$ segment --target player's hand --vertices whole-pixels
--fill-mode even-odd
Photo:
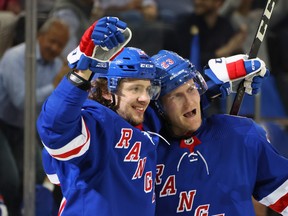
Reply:
[[[69,67],[73,69],[84,70],[89,69],[94,72],[98,72],[99,67],[102,68],[108,65],[100,62],[107,62],[113,58],[117,53],[121,51],[124,46],[130,41],[131,37],[131,31],[127,28],[127,24],[115,17],[104,17],[94,23],[86,30],[81,39],[79,46],[69,54],[67,58]]]
[[[247,55],[240,54],[225,58],[211,59],[208,63],[208,68],[204,72],[210,79],[214,84],[218,86],[223,98],[228,95],[232,92],[236,92],[241,81],[244,80],[245,92],[250,95],[257,94],[260,90],[263,81],[270,73],[265,64],[261,59],[257,58],[252,59],[248,59]]]

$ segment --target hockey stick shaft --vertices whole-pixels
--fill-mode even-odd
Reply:
[[[268,26],[274,7],[276,4],[277,0],[268,0],[259,23],[258,28],[251,47],[250,51],[248,55],[249,59],[256,58],[261,45],[267,30]],[[245,93],[244,80],[239,84],[239,86],[231,108],[230,113],[232,115],[238,115],[238,114],[240,110],[241,106]]]

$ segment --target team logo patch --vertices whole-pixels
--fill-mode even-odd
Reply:
[[[194,140],[192,136],[191,138],[185,139],[184,142],[186,145],[189,145],[193,144]]]

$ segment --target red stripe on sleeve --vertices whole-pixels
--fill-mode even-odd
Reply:
[[[85,145],[86,145],[90,138],[90,133],[87,127],[86,128],[86,124],[85,123],[85,128],[87,133],[87,137],[84,143],[80,146],[72,150],[66,152],[62,154],[55,155],[51,155],[52,157],[59,158],[67,158],[73,155],[77,155]]]
[[[64,199],[61,203],[58,213],[58,216],[61,216],[66,204],[67,200],[64,198],[62,199]]]
[[[285,195],[278,200],[273,204],[268,207],[279,213],[281,213],[288,205],[288,193],[285,194],[287,195]]]

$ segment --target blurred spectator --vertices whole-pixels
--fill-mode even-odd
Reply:
[[[184,14],[191,14],[193,11],[193,2],[190,0],[177,0],[179,1],[171,0],[156,0],[156,2],[158,6],[158,18],[164,22],[168,24],[170,23],[174,23],[177,21],[178,17],[183,15]]]
[[[273,14],[271,17],[271,19],[269,25],[273,28],[274,26],[278,24],[282,21],[287,17],[288,7],[288,1],[283,0],[281,1],[277,1],[277,2],[274,9]]]
[[[54,3],[57,0],[39,0],[35,1],[35,2],[37,10],[37,15],[47,19],[49,13],[53,7]],[[18,0],[20,3],[20,7],[23,8],[21,9],[26,8],[26,1],[29,2],[28,0]],[[22,10],[22,12],[29,11],[26,9],[24,10]],[[29,5],[31,3],[30,1]]]
[[[245,28],[241,29],[237,32],[236,32],[229,19],[220,15],[219,11],[225,1],[226,0],[191,0],[193,3],[194,11],[193,13],[184,15],[180,17],[173,30],[166,33],[164,41],[164,49],[175,51],[180,55],[191,60],[191,61],[200,72],[210,59],[214,58],[230,56],[239,53],[243,53],[242,46],[246,36],[246,32]],[[220,102],[218,98],[207,111],[208,115],[215,113],[222,113]]]
[[[18,14],[22,11],[20,2],[17,0],[0,0],[0,11],[9,11],[17,15]]]
[[[13,39],[12,46],[15,46],[21,43],[25,42],[26,26],[25,27],[26,12],[24,11],[17,16],[17,20],[13,30]],[[37,27],[36,25],[37,31],[38,31],[45,22],[46,22],[47,18],[46,16],[42,16],[41,14],[37,14]]]
[[[37,13],[40,14],[44,14],[42,15],[47,17],[52,9],[54,5],[56,0],[37,0]]]
[[[26,44],[22,43],[7,50],[4,54],[0,62],[0,104],[0,129],[8,140],[9,147],[15,161],[19,174],[21,188],[22,188],[23,170],[24,136],[24,128],[23,128],[25,93],[25,54]],[[59,57],[69,38],[69,30],[66,24],[59,20],[52,18],[43,25],[38,32],[36,48],[36,109],[38,114],[44,101],[51,93],[63,75],[61,72],[63,62]],[[41,184],[45,177],[42,166],[40,148],[43,146],[38,143],[36,153],[36,183]],[[7,206],[14,206],[8,210],[14,212],[19,210],[21,199],[22,189],[20,189],[18,194],[12,194],[19,198],[18,202],[11,204],[14,200],[10,200],[5,196]],[[5,170],[12,168],[7,159],[7,163],[1,163],[1,167]],[[9,178],[9,176],[1,173],[1,178]],[[0,185],[4,190],[7,185]],[[34,125],[36,123],[30,122]]]
[[[156,20],[158,15],[157,6],[156,2],[153,0],[98,0],[99,3],[99,7],[104,11],[104,15],[107,16],[115,16],[128,23],[128,25],[135,24],[145,21],[152,21]]]
[[[165,49],[176,51],[178,53],[182,56],[191,60],[196,65],[198,70],[201,70],[211,58],[222,57],[229,56],[239,52],[242,52],[241,47],[246,35],[246,31],[240,31],[236,33],[229,19],[223,17],[219,15],[219,10],[225,0],[193,0],[194,12],[183,16],[175,26],[175,30],[167,35],[164,46]],[[199,40],[194,43],[196,38]]]
[[[279,94],[283,101],[286,110],[288,110],[288,101],[287,97],[288,87],[288,52],[287,54],[288,45],[287,41],[288,35],[288,1],[278,1],[275,7],[269,24],[268,41],[268,49],[270,58],[272,74],[275,76],[276,83],[279,90]]]
[[[127,23],[129,28],[132,30],[133,36],[129,44],[130,46],[137,47],[146,51],[146,53],[151,55],[157,53],[162,47],[163,36],[165,27],[162,23],[158,21],[158,12],[157,3],[153,0],[95,0],[94,8],[98,8],[93,12],[94,17],[98,17],[94,15],[98,13],[104,16],[115,16]]]
[[[238,7],[231,15],[232,23],[234,24],[234,28],[237,29],[242,28],[240,27],[244,26],[247,28],[247,36],[243,44],[242,48],[244,52],[248,54],[251,48],[257,29],[259,25],[260,20],[263,13],[263,9],[261,8],[253,9],[253,2],[256,0],[240,0],[240,3]],[[266,64],[269,69],[270,67],[270,61],[267,48],[267,38],[266,35],[262,43],[257,56],[263,60]]]
[[[55,0],[55,3],[50,13],[50,16],[59,18],[65,22],[69,27],[70,38],[68,42],[61,55],[63,59],[66,59],[67,55],[74,49],[78,46],[80,40],[85,30],[89,27],[91,23],[90,19],[94,3],[94,0]]]
[[[6,49],[12,46],[13,42],[13,36],[14,28],[16,24],[18,16],[22,9],[21,10],[21,5],[19,1],[17,0],[0,0],[0,39],[1,37],[0,44],[0,58],[1,58]]]
[[[6,49],[12,46],[13,42],[14,32],[17,20],[17,15],[14,14],[14,13],[6,11],[0,11],[0,39],[1,37],[0,44],[0,59],[6,50]]]
[[[281,49],[277,44],[281,41],[279,37],[278,40],[273,42],[273,50],[277,47],[280,49],[271,55],[268,46],[268,40],[271,40],[271,32],[274,32],[270,22],[267,31],[266,29],[266,34],[262,42],[259,50],[257,56],[264,60],[271,73],[270,77],[264,81],[258,101],[253,97],[245,97],[240,111],[240,115],[254,117],[255,113],[259,115],[263,118],[282,118],[287,116],[283,102],[286,100],[282,88],[286,88],[286,93],[287,91],[288,78],[285,84],[279,84],[279,80],[277,83],[277,78],[282,71],[279,67],[281,58],[285,56],[286,51],[283,50],[282,54],[279,54],[279,51],[285,46],[286,42],[281,45]],[[231,15],[232,22],[235,28],[239,28],[244,25],[248,30],[247,36],[243,44],[243,51],[248,54],[251,48],[264,9],[259,7],[255,7],[256,0],[241,0],[238,8]],[[273,12],[271,17],[271,21],[275,18],[274,15],[277,15],[277,10],[276,5]],[[255,111],[256,103],[260,103],[261,110]],[[280,76],[281,82],[285,81],[285,76]],[[281,61],[283,62],[287,62],[286,58]],[[275,68],[275,58],[277,62]],[[271,69],[271,59],[273,64]],[[273,104],[273,109],[271,109],[271,104]],[[279,29],[284,29],[282,28],[276,28]],[[284,36],[286,38],[288,35]],[[283,94],[283,96],[279,96]]]
[[[230,16],[239,6],[241,2],[241,0],[225,0],[219,11],[219,15],[220,14],[223,16],[230,17]]]

